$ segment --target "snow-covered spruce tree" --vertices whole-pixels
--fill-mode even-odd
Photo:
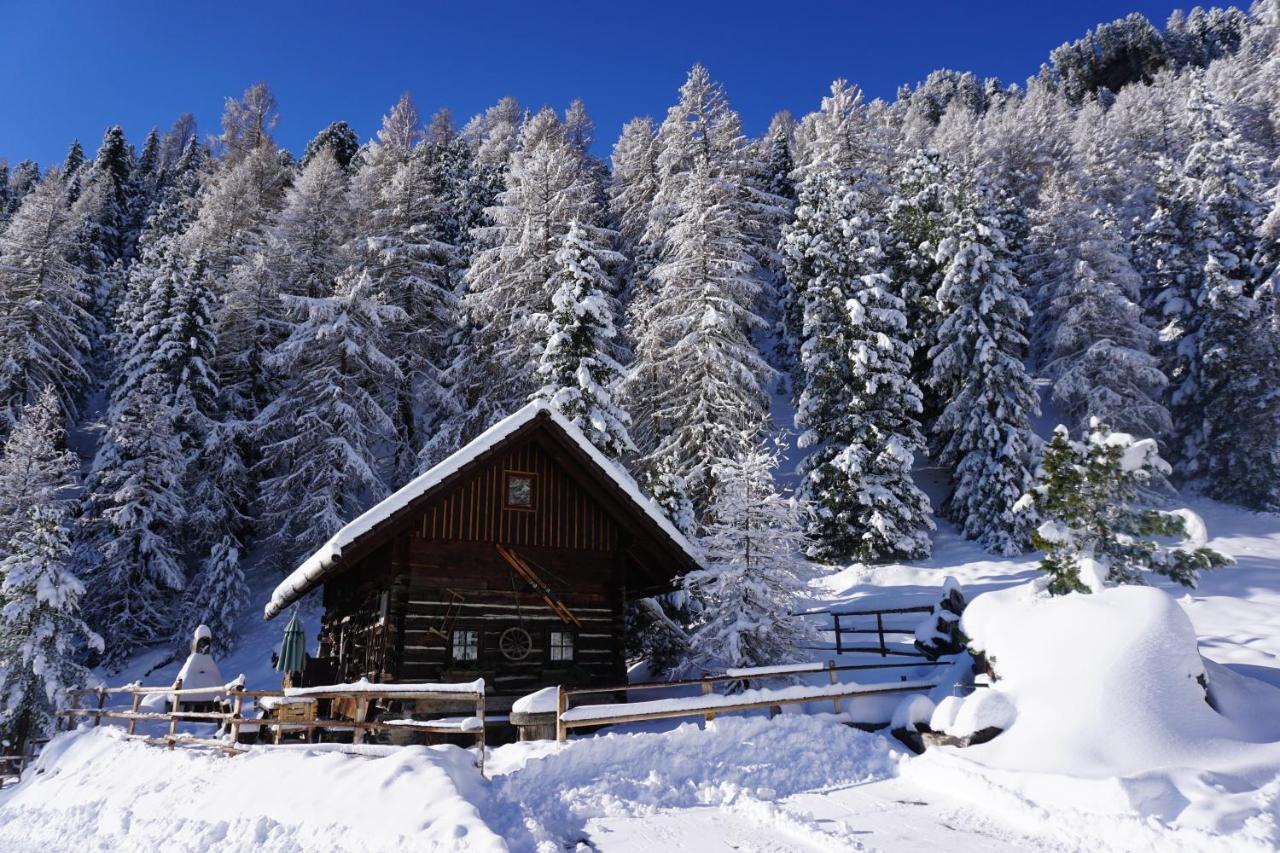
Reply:
[[[296,323],[288,337],[268,358],[265,366],[284,379],[281,393],[257,418],[255,440],[261,451],[260,515],[263,532],[285,563],[315,548],[388,491],[382,451],[395,437],[395,425],[379,398],[378,391],[400,380],[394,357],[387,353],[388,327],[403,320],[402,311],[379,301],[367,274],[342,281],[333,295],[324,297],[285,296]]]
[[[668,517],[678,530],[689,537],[695,536],[697,523],[687,485],[683,478],[671,468],[670,464],[660,463],[648,471],[646,478],[646,490],[652,502]]]
[[[937,297],[943,318],[937,330],[929,382],[944,407],[932,427],[933,457],[943,465],[954,466],[951,493],[943,504],[943,515],[958,525],[965,536],[977,540],[986,550],[1002,554],[1016,554],[1028,545],[1030,534],[1026,518],[1013,512],[1013,506],[1031,485],[1030,456],[1034,439],[1029,420],[1039,410],[1034,386],[1023,364],[1027,344],[1024,332],[1029,314],[1020,286],[1010,267],[1004,235],[999,226],[992,191],[980,181],[970,179],[957,185],[953,216],[936,254],[944,273]]]
[[[1107,585],[1144,583],[1147,572],[1163,575],[1185,586],[1196,587],[1200,571],[1229,565],[1232,560],[1203,546],[1203,523],[1187,511],[1161,511],[1136,507],[1140,489],[1155,477],[1169,474],[1169,466],[1159,457],[1155,441],[1112,432],[1095,420],[1084,443],[1070,440],[1066,427],[1059,426],[1044,448],[1035,486],[1019,503],[1019,511],[1042,521],[1033,537],[1036,546],[1046,553],[1039,567],[1049,575],[1048,590],[1054,594],[1097,591]],[[1191,548],[1168,548],[1149,538],[1176,536],[1191,540]]]
[[[470,231],[478,225],[483,217],[483,208],[475,206],[475,201],[471,196],[470,186],[474,170],[474,153],[470,145],[455,126],[448,109],[442,109],[433,116],[422,141],[422,156],[426,158],[430,189],[440,204],[439,215],[435,223],[440,241],[456,248],[459,267],[464,268],[469,259]]]
[[[743,435],[741,443],[756,445],[738,458],[717,460],[713,476],[715,485],[701,542],[707,565],[684,578],[684,587],[699,606],[691,638],[692,665],[707,667],[746,667],[786,663],[798,659],[798,646],[809,636],[805,621],[795,615],[803,586],[803,541],[795,502],[778,494],[773,477],[779,454],[760,446],[754,432]]]
[[[1182,347],[1191,348],[1187,376],[1173,394],[1173,409],[1181,443],[1178,472],[1186,479],[1201,481],[1207,493],[1256,508],[1274,507],[1276,498],[1277,438],[1280,428],[1268,422],[1276,407],[1274,319],[1253,296],[1259,272],[1253,265],[1263,213],[1260,203],[1261,189],[1243,140],[1223,105],[1201,85],[1193,84],[1188,107],[1195,139],[1184,165],[1183,178],[1197,208],[1191,238],[1201,265],[1193,293],[1199,327],[1182,339]]]
[[[742,234],[741,217],[731,181],[716,178],[708,161],[697,162],[678,201],[679,213],[665,234],[662,259],[652,274],[659,287],[641,322],[643,336],[636,341],[636,358],[629,379],[629,400],[637,400],[636,389],[645,387],[651,396],[643,398],[646,420],[639,425],[647,450],[644,467],[665,466],[685,479],[697,512],[706,511],[714,485],[716,460],[735,457],[747,451],[746,436],[760,433],[768,419],[768,400],[764,385],[772,373],[753,342],[753,334],[766,324],[752,309],[760,289],[758,267]]]
[[[240,551],[231,535],[225,535],[215,542],[197,573],[187,588],[174,635],[175,643],[187,643],[197,627],[203,624],[211,629],[216,654],[222,654],[235,647],[237,637],[235,627],[249,599],[248,589],[240,562]]]
[[[552,310],[544,322],[548,337],[537,371],[544,384],[532,397],[547,402],[575,424],[607,456],[615,461],[634,448],[628,432],[629,417],[614,398],[624,370],[609,353],[615,330],[616,302],[612,293],[613,283],[601,268],[599,257],[614,254],[608,248],[592,243],[591,233],[573,221],[556,256],[558,268],[553,276]]]
[[[907,332],[913,348],[911,378],[924,393],[923,402],[930,421],[937,414],[938,406],[926,383],[930,364],[929,353],[934,343],[933,336],[940,322],[936,294],[941,284],[942,270],[935,256],[949,217],[950,186],[954,179],[952,166],[935,150],[916,152],[897,168],[892,176],[892,193],[888,205],[888,226],[884,249],[894,290],[903,301]]]
[[[103,640],[89,629],[79,614],[84,586],[70,569],[71,546],[66,524],[66,508],[56,501],[34,503],[28,509],[26,521],[4,545],[5,557],[0,562],[0,657],[0,731],[20,747],[32,739],[51,735],[55,726],[55,710],[65,702],[67,691],[85,684],[89,671],[77,661],[85,649],[102,651]]]
[[[131,203],[130,190],[132,174],[135,166],[132,147],[128,144],[121,126],[116,125],[106,131],[89,172],[82,180],[82,184],[97,182],[104,184],[107,198],[101,217],[105,240],[102,246],[108,263],[131,257],[137,234],[131,230]]]
[[[1249,296],[1249,281],[1227,266],[1239,260],[1213,249],[1206,264],[1204,286],[1207,292],[1198,350],[1201,400],[1205,406],[1194,442],[1199,452],[1192,471],[1203,479],[1206,495],[1257,510],[1280,510],[1280,325],[1277,321],[1274,282],[1264,282]]]
[[[9,429],[22,406],[34,400],[46,387],[53,386],[66,413],[76,416],[89,378],[87,363],[92,319],[87,310],[87,297],[82,289],[80,272],[68,261],[73,233],[70,213],[65,204],[65,181],[57,171],[49,173],[27,196],[0,238],[0,429]]]
[[[181,559],[185,497],[181,488],[188,460],[175,431],[175,414],[166,401],[170,395],[160,374],[152,374],[111,415],[86,485],[84,503],[85,537],[80,562],[90,593],[85,610],[90,622],[106,641],[106,665],[121,666],[135,649],[167,637],[173,626],[173,603],[187,582]]]
[[[299,168],[304,170],[321,151],[328,149],[342,170],[349,170],[360,149],[359,139],[355,131],[344,121],[335,121],[328,125],[309,141],[299,161]]]
[[[1077,176],[1061,175],[1048,183],[1032,229],[1031,276],[1038,293],[1038,360],[1045,375],[1053,379],[1053,399],[1071,426],[1082,433],[1094,417],[1142,437],[1162,437],[1172,428],[1169,414],[1160,401],[1166,380],[1151,352],[1156,335],[1143,323],[1138,303],[1140,279],[1129,263],[1127,247],[1108,209],[1094,209],[1083,188],[1075,184]]]
[[[537,388],[536,364],[548,337],[542,320],[550,310],[557,253],[572,221],[580,224],[595,245],[608,245],[614,233],[600,226],[599,186],[554,112],[545,108],[524,125],[506,177],[506,188],[488,211],[494,225],[480,228],[474,236],[479,247],[467,272],[465,306],[471,322],[475,364],[483,369],[472,379],[472,397],[491,412],[485,421],[513,410]]]
[[[66,449],[61,407],[53,388],[46,388],[33,403],[25,408],[0,450],[0,549],[27,523],[27,511],[35,506],[58,507],[70,499],[70,492],[78,483],[79,460],[75,453]]]
[[[798,366],[796,424],[802,431],[799,446],[811,449],[800,466],[803,479],[799,497],[805,513],[810,556],[824,561],[879,560],[924,557],[930,552],[929,530],[933,529],[927,497],[915,486],[910,475],[914,455],[925,444],[915,417],[920,411],[920,392],[910,378],[911,351],[902,300],[889,291],[879,232],[859,208],[855,192],[822,167],[802,179],[795,221],[786,229],[783,243],[787,276],[801,296],[802,326]]]
[[[1188,376],[1190,352],[1184,352],[1179,342],[1191,331],[1191,324],[1199,322],[1192,315],[1195,302],[1194,290],[1198,282],[1198,263],[1191,235],[1196,209],[1183,184],[1178,165],[1166,156],[1160,156],[1157,161],[1152,208],[1148,218],[1136,228],[1131,239],[1131,255],[1134,268],[1142,278],[1141,302],[1148,325],[1159,332],[1155,350],[1161,369],[1175,388]]]

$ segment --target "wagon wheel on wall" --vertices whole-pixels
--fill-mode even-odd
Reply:
[[[532,650],[533,644],[532,636],[524,626],[524,621],[518,593],[515,575],[511,573],[511,577],[513,600],[519,622],[519,626],[507,628],[499,635],[499,651],[509,661],[518,662],[528,657]]]

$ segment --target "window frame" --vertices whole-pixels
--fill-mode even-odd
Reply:
[[[566,628],[562,629],[558,628],[547,631],[547,659],[550,664],[571,664],[576,662],[578,653],[577,632]],[[556,652],[565,648],[563,644],[557,646],[556,640],[557,635],[568,638],[569,657],[556,657]]]
[[[537,473],[533,472],[514,470],[504,470],[502,499],[504,510],[508,510],[524,512],[536,512],[536,491]],[[529,505],[511,504],[510,499],[510,488],[513,478],[523,478],[529,481]]]
[[[448,650],[451,662],[455,664],[479,664],[483,647],[483,633],[479,628],[465,627],[455,627],[451,629]],[[474,634],[474,657],[459,657],[457,653],[459,649],[457,634]],[[464,637],[462,648],[465,652],[469,645]]]

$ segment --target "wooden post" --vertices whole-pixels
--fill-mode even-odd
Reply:
[[[838,683],[836,671],[836,664],[834,660],[829,660],[827,664],[827,668],[829,676],[830,684],[834,685]],[[838,715],[842,710],[842,705],[840,697],[834,697],[834,710]]]
[[[839,613],[833,613],[834,631],[835,636],[836,654],[838,655],[843,653],[840,617]]]
[[[878,611],[876,615],[878,636],[879,636],[880,653],[882,657],[887,657],[887,652],[883,624],[883,614]]]
[[[363,724],[367,721],[367,717],[369,708],[369,702],[367,698],[361,697],[356,700],[355,722],[357,725],[353,732],[353,744],[361,744],[365,743],[366,731]]]
[[[98,698],[97,709],[99,713],[95,715],[94,727],[99,727],[102,717],[101,711],[105,708],[106,694],[105,688],[99,686],[98,691]]]
[[[79,710],[80,699],[83,691],[79,690],[74,690],[69,693],[70,699],[70,704],[66,718],[66,731],[71,731],[74,727],[75,721],[79,716],[73,712]]]
[[[709,680],[709,676],[704,675],[701,687],[702,693],[704,695],[709,695],[713,693],[713,682]],[[707,722],[714,720],[715,715],[713,711],[707,711],[704,716]]]
[[[178,720],[178,714],[181,702],[181,696],[175,693],[172,697],[173,701],[173,707],[171,708],[169,728],[167,742],[168,749],[172,750],[175,745],[175,739]],[[183,685],[183,679],[180,678],[175,681],[174,690],[181,690]]]
[[[136,716],[139,712],[142,695],[141,691],[135,687],[133,691],[133,697],[131,707],[131,714],[133,715],[129,720],[127,728],[127,734],[132,735],[135,733],[137,720]]]
[[[232,709],[229,727],[230,741],[232,746],[238,744],[242,717],[243,705],[243,694],[244,688],[243,684],[237,684],[234,689],[234,694],[232,702]]]
[[[479,754],[478,759],[478,766],[481,776],[484,776],[485,755],[486,747],[485,704],[485,694],[483,690],[477,694],[476,705],[476,715],[480,721],[480,728],[477,734],[477,742]]]
[[[556,721],[557,741],[562,742],[567,742],[567,729],[563,718],[568,709],[568,696],[565,691],[563,684],[557,686],[557,710]]]

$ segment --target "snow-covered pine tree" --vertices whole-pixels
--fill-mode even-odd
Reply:
[[[798,659],[800,646],[809,635],[805,621],[796,615],[803,586],[804,561],[801,555],[803,544],[795,502],[778,494],[773,475],[778,463],[778,453],[760,446],[754,432],[742,436],[742,445],[755,445],[740,457],[716,461],[713,477],[715,485],[701,544],[706,556],[706,567],[689,573],[683,586],[700,606],[691,639],[692,664],[707,667],[745,667],[782,664]]]
[[[137,235],[131,228],[131,180],[135,165],[132,148],[128,143],[121,127],[117,124],[106,131],[91,168],[82,183],[99,182],[105,184],[107,197],[101,220],[105,241],[102,246],[109,264],[121,259],[131,259]]]
[[[439,240],[457,248],[459,267],[465,267],[470,255],[471,240],[470,231],[481,223],[484,215],[482,207],[476,206],[471,194],[471,183],[475,165],[473,149],[455,126],[448,110],[443,108],[434,115],[422,143],[426,160],[431,190],[440,203],[437,226]]]
[[[735,458],[748,450],[745,437],[761,432],[768,420],[768,399],[764,384],[773,374],[752,340],[755,332],[767,325],[752,309],[761,288],[758,267],[743,234],[733,181],[714,177],[712,164],[702,160],[695,165],[677,202],[678,214],[664,234],[662,259],[652,274],[659,287],[652,302],[640,319],[643,336],[636,341],[636,358],[629,378],[629,401],[643,400],[644,421],[637,423],[646,453],[644,467],[664,465],[684,478],[697,511],[706,510],[714,485],[714,465],[718,459]],[[640,387],[648,391],[649,397],[636,396]]]
[[[212,632],[215,653],[223,654],[235,647],[237,638],[235,627],[248,601],[248,590],[241,564],[240,550],[231,536],[225,535],[215,542],[187,590],[180,611],[178,627],[174,632],[175,643],[188,642],[197,626],[206,625]]]
[[[1133,230],[1130,252],[1134,268],[1142,278],[1142,303],[1147,325],[1159,332],[1155,351],[1162,370],[1174,388],[1180,385],[1189,372],[1189,353],[1183,353],[1179,343],[1191,330],[1194,290],[1199,277],[1191,233],[1196,213],[1195,206],[1182,181],[1179,165],[1165,155],[1157,157],[1151,214]]]
[[[359,140],[355,132],[346,121],[335,121],[328,125],[309,141],[299,161],[299,168],[303,171],[322,150],[328,149],[342,170],[349,170],[360,149]]]
[[[635,448],[628,433],[629,417],[614,399],[624,371],[610,353],[615,335],[616,300],[612,292],[615,285],[602,269],[601,260],[615,257],[611,249],[593,242],[591,232],[573,221],[556,255],[557,268],[553,276],[552,309],[544,321],[548,337],[537,371],[544,384],[532,397],[547,402],[577,426],[607,457],[616,460]]]
[[[1178,445],[1177,470],[1184,478],[1202,481],[1208,492],[1261,509],[1274,502],[1274,473],[1277,469],[1275,426],[1252,432],[1254,419],[1274,411],[1274,339],[1271,320],[1252,297],[1258,272],[1252,265],[1263,215],[1260,183],[1239,130],[1218,98],[1196,77],[1189,98],[1190,127],[1195,138],[1183,166],[1183,182],[1197,209],[1191,229],[1193,251],[1201,264],[1193,285],[1194,310],[1188,316],[1199,322],[1178,343],[1189,360],[1187,376],[1173,392],[1172,408]]]
[[[954,467],[951,492],[943,506],[943,515],[957,524],[963,533],[994,553],[1013,554],[1025,549],[1031,535],[1026,518],[1013,512],[1014,505],[1031,484],[1030,459],[1034,439],[1029,420],[1039,410],[1034,385],[1024,366],[1027,343],[1024,331],[1030,314],[1008,260],[1008,250],[991,190],[979,179],[958,180],[952,205],[953,217],[935,255],[944,273],[937,297],[943,318],[936,332],[929,383],[944,407],[931,428],[935,461]]]
[[[77,415],[89,378],[88,366],[91,321],[79,271],[67,260],[72,250],[73,227],[65,200],[65,180],[53,170],[29,193],[0,238],[0,431],[11,427],[21,407],[34,400],[48,385],[54,388],[65,411],[73,417]]]
[[[267,358],[266,367],[287,380],[280,394],[258,416],[255,440],[262,456],[259,466],[262,530],[287,565],[298,555],[312,550],[388,491],[382,452],[395,437],[395,425],[379,398],[378,391],[400,381],[395,359],[387,353],[387,327],[403,321],[402,310],[380,303],[366,274],[342,281],[333,295],[321,297],[285,296],[295,324],[288,338]]]
[[[824,561],[879,560],[924,557],[931,551],[928,533],[933,527],[927,497],[913,484],[911,470],[915,453],[925,444],[916,419],[921,409],[920,392],[910,378],[911,352],[902,300],[890,292],[879,233],[869,216],[859,210],[856,193],[820,165],[815,172],[804,168],[795,220],[786,230],[783,244],[789,278],[803,297],[796,425],[802,432],[799,445],[811,449],[801,464],[803,479],[799,497],[805,512],[810,556]]]
[[[1209,549],[1189,535],[1189,518],[1202,529],[1202,523],[1187,511],[1161,511],[1136,507],[1140,488],[1170,472],[1169,466],[1159,457],[1155,441],[1112,432],[1096,420],[1090,423],[1087,442],[1071,441],[1067,429],[1060,425],[1044,448],[1035,486],[1019,503],[1019,512],[1042,521],[1033,537],[1036,546],[1046,553],[1039,567],[1049,575],[1048,590],[1054,594],[1097,591],[1109,584],[1145,584],[1145,572],[1160,574],[1186,586],[1196,587],[1200,571],[1229,565],[1232,560]],[[1190,548],[1164,546],[1149,537],[1173,537],[1192,539]]]
[[[66,526],[66,509],[57,498],[52,502],[37,502],[28,508],[26,521],[4,545],[5,558],[0,561],[0,662],[0,731],[20,748],[32,739],[51,736],[55,727],[55,710],[65,703],[67,690],[82,686],[90,673],[78,660],[86,650],[102,651],[103,640],[89,629],[79,614],[84,585],[70,570],[71,546]]]
[[[941,282],[941,271],[935,255],[949,217],[947,207],[954,170],[950,163],[935,150],[920,150],[905,160],[892,174],[892,194],[888,204],[889,224],[885,249],[895,290],[903,301],[914,352],[912,378],[922,386],[928,374],[928,353],[933,344],[932,335],[938,324],[936,294]]]
[[[1152,352],[1156,335],[1143,323],[1138,301],[1141,280],[1130,264],[1127,247],[1109,208],[1095,208],[1081,177],[1066,172],[1050,180],[1043,193],[1032,230],[1031,277],[1038,294],[1038,360],[1045,375],[1054,380],[1052,398],[1071,426],[1083,433],[1094,417],[1142,437],[1163,437],[1172,429],[1169,414],[1160,401],[1166,381]]]
[[[222,131],[217,140],[219,153],[228,161],[234,164],[262,148],[275,148],[271,135],[279,119],[278,104],[274,95],[265,82],[257,82],[246,89],[240,99],[226,97],[221,122]]]
[[[486,421],[516,409],[536,387],[535,367],[547,339],[543,320],[550,310],[557,251],[572,222],[578,222],[596,245],[608,245],[615,233],[600,226],[599,190],[595,175],[585,167],[579,151],[568,139],[563,125],[552,110],[544,109],[523,125],[506,179],[506,188],[488,211],[494,225],[480,228],[475,235],[479,247],[467,272],[465,304],[472,327],[473,361],[483,370],[472,378],[472,397],[490,413]]]
[[[18,210],[28,194],[33,191],[42,178],[39,166],[35,161],[25,160],[18,163],[10,172],[8,184],[8,194],[7,219],[12,217]]]
[[[182,557],[182,531],[185,514],[182,483],[188,459],[175,432],[175,414],[166,401],[169,395],[162,376],[154,374],[141,383],[111,416],[86,484],[83,515],[86,533],[79,560],[90,592],[85,609],[90,622],[106,641],[105,663],[109,666],[121,666],[138,647],[166,638],[174,624],[173,602],[186,583]]]
[[[70,499],[70,492],[78,483],[79,460],[75,453],[66,449],[61,407],[55,391],[47,386],[32,404],[25,408],[0,450],[0,543],[7,543],[27,523],[27,511],[33,507],[59,507]]]

